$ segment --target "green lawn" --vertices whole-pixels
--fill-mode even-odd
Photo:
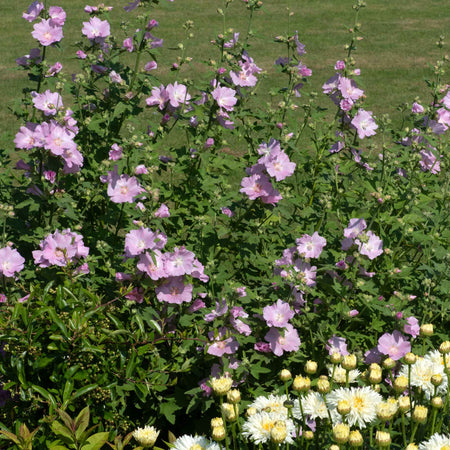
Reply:
[[[431,76],[429,65],[439,59],[439,50],[434,43],[450,28],[450,15],[444,13],[442,1],[397,0],[393,2],[382,0],[369,0],[360,14],[363,37],[355,57],[362,74],[358,82],[365,90],[367,96],[366,107],[378,115],[388,112],[399,121],[395,106],[405,102],[411,102],[417,95],[425,102],[430,101],[423,78]],[[281,45],[273,43],[273,37],[283,33],[289,24],[291,30],[298,30],[301,41],[305,44],[308,52],[304,57],[304,63],[314,71],[311,81],[314,90],[320,91],[322,83],[334,73],[333,66],[336,60],[345,57],[344,45],[349,41],[348,27],[353,25],[354,15],[352,8],[353,0],[264,0],[264,9],[255,15],[253,23],[254,38],[250,52],[256,63],[270,74],[275,75],[273,63],[284,49]],[[193,57],[192,70],[183,69],[182,77],[196,78],[203,70],[203,61],[217,57],[217,50],[209,43],[218,32],[222,32],[222,20],[215,10],[224,3],[217,0],[176,0],[172,3],[161,0],[160,7],[155,10],[155,17],[161,25],[154,34],[163,37],[165,47],[175,47],[185,35],[181,25],[188,19],[193,19],[195,38],[188,43],[187,54]],[[21,89],[26,85],[33,87],[27,80],[26,72],[15,69],[15,59],[29,52],[36,42],[31,36],[32,26],[20,17],[30,3],[20,0],[15,2],[2,2],[3,23],[2,32],[4,45],[0,47],[0,79],[3,95],[0,111],[2,146],[6,146],[19,125],[8,110],[14,100],[21,97]],[[76,70],[74,42],[81,37],[82,22],[88,20],[88,15],[82,11],[87,2],[76,0],[62,0],[51,4],[62,6],[68,12],[61,49],[50,49],[48,56],[49,62],[61,61],[68,74]],[[226,28],[232,27],[245,36],[247,27],[247,16],[245,8],[240,0],[234,0],[228,10]],[[111,14],[112,32],[123,38],[119,23],[127,17],[122,8],[126,1],[113,0],[105,3],[114,7]],[[167,77],[167,68],[179,54],[178,49],[170,52],[171,60],[161,61],[160,70]],[[287,8],[295,14],[289,20]]]

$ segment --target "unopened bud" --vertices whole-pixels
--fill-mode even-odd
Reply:
[[[305,392],[309,390],[311,385],[311,382],[309,378],[298,375],[295,378],[292,385],[292,389],[295,391]]]
[[[398,376],[394,381],[394,388],[396,392],[403,392],[407,389],[408,385],[408,377],[401,375],[402,376]]]
[[[434,331],[433,326],[433,324],[424,324],[420,326],[420,335],[423,336],[432,336]]]
[[[335,364],[339,364],[342,360],[342,355],[338,352],[333,352],[331,356],[330,357],[332,363]]]
[[[310,375],[316,373],[318,366],[317,362],[309,360],[308,360],[306,364],[305,365],[305,372]]]
[[[346,370],[348,371],[353,370],[356,368],[357,363],[357,359],[355,355],[351,354],[344,356],[344,357],[342,361],[342,367]]]
[[[289,381],[292,377],[292,375],[290,371],[286,369],[283,369],[280,373],[280,380],[284,382],[287,381]]]
[[[280,421],[275,422],[274,426],[270,432],[270,438],[272,442],[276,444],[280,444],[283,443],[287,436],[287,429],[286,424],[285,422],[280,420]]]
[[[359,430],[354,430],[350,432],[348,443],[350,446],[351,447],[358,447],[362,446],[363,442],[363,438]]]
[[[403,413],[405,413],[410,410],[410,406],[411,406],[410,402],[410,398],[407,396],[402,396],[398,398],[398,402],[399,410]]]
[[[389,357],[385,359],[382,364],[385,369],[391,369],[395,367],[396,363],[392,358]]]
[[[446,341],[442,342],[439,348],[439,352],[443,354],[446,354],[450,353],[450,341]]]
[[[413,421],[422,424],[426,423],[427,419],[428,410],[425,406],[419,405],[418,405],[414,408],[413,415]]]
[[[226,432],[224,426],[218,426],[220,427],[215,427],[212,429],[211,436],[214,441],[219,442],[225,439],[226,435]]]
[[[414,353],[410,352],[408,352],[404,357],[404,362],[409,365],[415,364],[416,360],[417,362],[417,357]]]
[[[443,380],[443,378],[441,374],[434,374],[433,376],[432,374],[431,380],[430,380],[434,387],[435,386],[440,386],[442,384]]]
[[[330,390],[330,384],[327,378],[320,378],[317,383],[317,389],[319,393],[324,394],[329,392]]]
[[[377,444],[381,447],[386,447],[390,445],[391,443],[391,437],[389,433],[387,432],[381,431],[377,431],[376,434],[375,440]]]
[[[350,432],[350,427],[346,424],[341,423],[336,425],[333,428],[333,437],[335,441],[339,444],[344,444],[348,441]]]

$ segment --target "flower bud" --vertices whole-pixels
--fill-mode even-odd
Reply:
[[[446,354],[450,353],[450,341],[446,341],[442,342],[439,348],[439,352],[443,354]]]
[[[433,328],[433,324],[424,324],[420,326],[420,335],[423,336],[432,336],[434,331]]]
[[[314,439],[314,435],[313,431],[309,430],[305,430],[303,434],[304,438],[307,440],[312,440]]]
[[[385,359],[382,364],[385,369],[391,369],[395,367],[396,363],[392,358],[389,357]]]
[[[334,444],[330,446],[329,449],[330,450],[340,450],[340,447],[337,445]]]
[[[257,411],[255,407],[250,407],[248,408],[247,408],[246,412],[246,416],[249,417],[250,417],[257,413]]]
[[[146,426],[143,428],[139,428],[134,431],[132,435],[142,447],[152,447],[155,443],[160,431],[156,430],[153,426]]]
[[[363,438],[359,430],[354,430],[350,432],[348,443],[350,446],[351,447],[358,447],[362,446],[363,442]]]
[[[381,370],[381,366],[380,365],[376,363],[372,363],[371,365],[370,363],[369,369],[372,370]]]
[[[377,384],[381,382],[382,378],[382,371],[381,369],[377,369],[375,370],[370,370],[368,378],[371,384]]]
[[[315,373],[316,373],[318,366],[317,362],[309,360],[308,360],[306,364],[305,365],[305,371],[306,373],[311,375]]]
[[[406,376],[402,375],[400,376],[399,376],[394,380],[394,384],[393,386],[395,391],[398,392],[403,392],[407,389],[408,385],[408,379]]]
[[[317,389],[319,393],[324,394],[329,392],[330,390],[330,384],[327,378],[320,378],[317,383]]]
[[[351,405],[349,401],[347,400],[340,400],[339,402],[338,400],[337,409],[338,413],[342,416],[344,416],[350,413],[351,409]]]
[[[428,410],[425,406],[419,405],[417,405],[414,409],[412,419],[413,417],[413,421],[422,424],[426,423],[427,419]]]
[[[220,417],[216,417],[212,419],[211,420],[211,428],[215,428],[220,427],[224,425],[223,423],[223,419]]]
[[[434,387],[435,385],[436,387],[441,385],[443,381],[443,378],[441,374],[433,374],[430,380]]]
[[[410,443],[410,445],[409,443],[405,449],[406,450],[419,450],[419,447],[414,443]]]
[[[292,375],[290,371],[286,369],[283,369],[280,373],[280,380],[284,382],[289,381],[292,377]]]
[[[233,381],[232,379],[228,377],[223,376],[219,378],[213,378],[210,383],[212,388],[215,395],[222,396],[226,395],[227,393],[231,388]]]
[[[239,390],[235,389],[234,389],[227,392],[227,399],[229,403],[235,404],[239,403],[241,399],[241,395]]]
[[[381,447],[388,447],[391,443],[391,437],[389,433],[387,432],[381,431],[377,431],[376,434],[375,440],[377,444]]]
[[[342,361],[342,367],[346,370],[348,371],[353,370],[356,368],[357,363],[357,359],[355,355],[351,354],[344,356],[344,357]]]
[[[270,432],[270,437],[272,442],[276,444],[280,444],[283,443],[287,436],[287,429],[286,424],[284,421],[280,420],[276,421],[271,431]]]
[[[336,425],[333,428],[333,437],[335,441],[339,444],[344,444],[348,441],[350,432],[350,427],[346,424],[341,423]]]
[[[310,389],[311,383],[310,379],[307,377],[303,377],[299,375],[297,376],[296,376],[293,382],[292,387],[294,391],[306,392]]]
[[[409,352],[404,356],[404,360],[405,364],[412,365],[417,361],[417,357],[414,353],[410,352]]]
[[[334,364],[339,364],[342,360],[342,355],[338,352],[333,352],[331,356],[330,357],[331,362]]]
[[[226,432],[224,426],[217,426],[219,427],[214,427],[212,430],[211,436],[214,441],[219,442],[225,439],[226,435]]]
[[[405,413],[410,410],[411,405],[410,402],[410,398],[407,396],[400,396],[398,399],[399,410],[403,413]]]
[[[436,397],[433,397],[431,401],[431,403],[432,407],[438,409],[442,409],[444,405],[444,403],[442,397],[438,397],[440,396]]]
[[[228,403],[223,403],[221,407],[226,420],[230,422],[234,422],[237,418],[236,413],[237,410],[238,412],[238,407],[239,406]],[[236,411],[235,410],[236,407]]]

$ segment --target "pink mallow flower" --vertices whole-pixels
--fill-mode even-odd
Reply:
[[[279,151],[274,156],[270,156],[266,158],[264,164],[268,174],[272,177],[275,177],[276,181],[280,181],[290,176],[294,173],[296,166],[295,162],[291,162],[288,156],[284,151]]]
[[[184,302],[190,302],[192,299],[192,290],[193,288],[192,284],[184,284],[184,277],[180,276],[175,277],[170,277],[162,284],[155,289],[156,295],[159,301],[162,302],[174,304],[181,304]]]
[[[404,332],[410,335],[414,338],[420,335],[420,326],[418,321],[415,317],[411,316],[406,319],[406,323],[407,322],[404,326]]]
[[[378,126],[372,116],[372,111],[366,111],[363,109],[359,109],[357,114],[354,117],[351,123],[356,130],[360,139],[371,136],[376,134],[375,130],[379,127]]]
[[[48,20],[43,20],[33,26],[34,31],[31,33],[34,38],[39,41],[41,45],[45,46],[49,46],[53,44],[62,40],[63,36],[63,32],[62,27],[57,25],[53,23],[51,19],[46,19]]]
[[[107,193],[113,203],[133,203],[136,196],[141,194],[146,191],[141,186],[138,181],[135,177],[131,177],[125,174],[119,176],[117,172],[117,165],[114,170],[108,173],[110,177],[107,190]]]
[[[292,351],[296,351],[299,349],[301,342],[297,331],[291,324],[287,324],[283,333],[278,328],[272,327],[269,331],[264,338],[269,344],[272,351],[276,356],[282,356],[284,352]]]
[[[170,217],[170,212],[168,207],[164,203],[154,212],[154,216],[160,218],[165,218]]]
[[[219,85],[213,90],[211,94],[214,99],[217,103],[221,110],[223,108],[228,111],[232,111],[234,106],[237,102],[237,98],[235,97],[236,91],[230,88],[224,87]]]
[[[213,355],[220,357],[226,354],[233,354],[238,350],[239,344],[234,337],[226,337],[228,334],[228,330],[224,327],[220,327],[217,333],[214,331],[209,332],[208,335],[209,340],[214,342],[209,344],[207,349],[207,353]]]
[[[83,22],[82,34],[86,36],[90,41],[98,43],[103,43],[110,34],[110,23],[106,20],[102,21],[97,17],[93,17],[87,22]]]
[[[383,253],[383,241],[371,231],[366,232],[366,239],[362,242],[358,239],[355,240],[355,242],[359,247],[359,251],[361,255],[365,255],[371,260],[375,259],[375,258]]]
[[[62,98],[59,93],[55,92],[51,92],[50,90],[47,90],[43,93],[39,94],[35,92],[32,92],[32,101],[36,109],[43,111],[44,115],[48,116],[55,115],[59,109],[61,109],[63,106]]]
[[[167,242],[167,236],[158,230],[155,232],[148,228],[141,227],[137,230],[132,230],[128,232],[125,238],[125,257],[130,258],[139,255],[147,250],[159,250],[163,249]]]
[[[330,356],[334,353],[338,353],[342,356],[350,355],[347,349],[346,339],[345,338],[334,335],[328,340],[328,342],[325,347],[328,351]]]
[[[73,232],[69,229],[66,229],[61,232],[57,230],[52,234],[48,235],[45,239],[40,242],[40,250],[36,250],[32,252],[35,264],[41,267],[48,267],[52,265],[56,265],[61,267],[66,266],[70,263],[74,262],[81,258],[85,258],[89,252],[89,248],[83,245],[83,236],[77,233]]]
[[[16,273],[20,272],[24,267],[25,259],[21,256],[17,250],[7,246],[0,250],[0,275],[7,277],[14,277]]]
[[[283,328],[287,325],[289,320],[295,315],[294,311],[291,309],[289,303],[286,303],[279,299],[278,298],[277,303],[263,308],[263,317],[269,327],[274,327]]]
[[[28,7],[27,11],[23,13],[22,18],[29,22],[32,22],[37,18],[44,7],[43,3],[36,0]]]
[[[169,84],[166,89],[167,93],[169,97],[169,102],[172,107],[176,108],[184,104],[188,104],[191,97],[187,92],[187,88],[185,85],[176,83],[172,84]]]
[[[405,339],[402,333],[395,329],[392,334],[386,333],[381,336],[378,341],[377,350],[381,353],[388,356],[395,361],[399,360],[411,351],[411,343]]]
[[[326,244],[326,239],[320,236],[317,231],[311,236],[305,234],[300,238],[296,240],[297,250],[300,255],[304,258],[318,258]]]

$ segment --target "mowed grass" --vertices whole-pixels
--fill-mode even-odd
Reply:
[[[397,0],[393,2],[382,0],[367,0],[367,7],[361,10],[359,19],[363,37],[354,56],[362,72],[358,82],[367,95],[366,107],[378,116],[388,112],[396,123],[401,118],[396,106],[419,97],[426,103],[431,99],[423,79],[433,77],[430,67],[441,55],[435,44],[439,37],[450,31],[450,15],[444,12],[442,0]],[[310,81],[311,89],[320,92],[323,82],[333,75],[335,61],[345,57],[344,45],[349,42],[348,28],[354,24],[353,0],[265,0],[263,9],[254,15],[250,53],[258,65],[268,72],[268,81],[258,90],[262,107],[268,99],[264,94],[271,85],[284,82],[272,65],[279,56],[285,56],[285,47],[274,42],[274,37],[285,33],[289,26],[290,31],[298,30],[300,39],[306,46],[307,52],[302,61],[314,71]],[[225,3],[219,0],[176,0],[172,3],[162,0],[154,12],[154,17],[160,24],[153,34],[164,39],[163,59],[159,61],[159,72],[165,82],[171,81],[172,74],[167,70],[181,52],[175,48],[184,38],[183,24],[188,18],[194,21],[194,39],[188,41],[186,55],[193,57],[192,64],[183,68],[180,78],[205,79],[209,76],[204,62],[218,57],[217,49],[209,42],[223,30],[222,17],[215,11]],[[11,140],[19,126],[9,109],[17,98],[21,98],[23,86],[36,87],[28,79],[25,71],[17,70],[15,59],[28,53],[38,43],[31,37],[32,25],[20,17],[31,1],[20,0],[12,2],[1,0],[1,7],[3,16],[2,39],[4,45],[0,46],[0,83],[3,95],[0,105],[1,145],[12,148]],[[82,11],[87,2],[78,0],[62,0],[47,3],[61,6],[68,12],[61,49],[48,48],[48,62],[61,61],[68,77],[77,70],[75,41],[81,40],[82,23],[90,17]],[[247,34],[248,14],[241,0],[235,0],[228,9],[224,28],[241,32],[241,40]],[[112,31],[120,40],[126,37],[120,28],[120,21],[128,18],[122,7],[128,2],[113,0],[105,4],[115,7],[110,15]]]

